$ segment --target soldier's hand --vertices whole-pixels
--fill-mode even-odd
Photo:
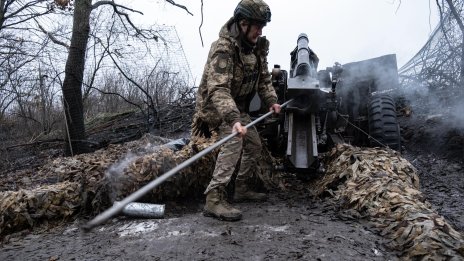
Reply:
[[[232,128],[232,132],[234,132],[238,133],[240,137],[244,137],[246,134],[247,130],[244,125],[243,127],[242,124],[240,122],[236,122],[233,126]]]
[[[279,114],[281,110],[281,105],[276,103],[277,104],[273,104],[270,108],[270,111],[272,111],[277,114]]]

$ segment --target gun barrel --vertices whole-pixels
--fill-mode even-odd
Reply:
[[[306,34],[303,33],[299,35],[297,42],[297,62],[295,70],[295,75],[293,76],[304,75],[309,75],[311,74],[309,61],[310,63],[310,57],[309,42],[308,38]]]
[[[304,99],[303,104],[310,103],[316,104],[319,90],[319,82],[317,79],[317,63],[314,59],[318,59],[309,47],[309,42],[308,37],[305,33],[301,33],[298,38],[297,43],[297,47],[291,52],[291,70],[290,77],[288,80],[287,96],[290,98],[294,98],[307,96],[307,99]]]

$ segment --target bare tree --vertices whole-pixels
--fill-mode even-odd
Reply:
[[[463,17],[462,10],[463,5],[462,1],[456,0],[454,2],[450,0],[446,0],[449,9],[452,16],[455,20],[461,33],[461,44],[460,48],[461,50],[459,55],[460,57],[460,84],[461,90],[464,89],[464,25],[462,17]],[[461,10],[457,10],[458,4]],[[438,0],[437,1],[437,5],[440,7]]]
[[[462,92],[464,88],[464,25],[462,17],[463,16],[462,12],[463,12],[462,8],[464,7],[464,1],[460,0],[455,1],[447,0],[436,0],[436,4],[439,10],[440,16],[440,23],[444,38],[445,39],[451,54],[448,58],[455,61],[458,67],[458,71],[453,71],[454,75],[456,75],[456,81],[453,82],[459,86]]]
[[[147,70],[140,68],[138,74],[131,74],[131,69],[122,64],[117,48],[113,48],[110,42],[102,41],[100,37],[105,30],[101,27],[103,19],[119,23],[115,33],[122,34],[148,42],[158,40],[158,32],[152,28],[145,29],[139,28],[131,21],[129,13],[142,13],[119,4],[115,1],[67,0],[38,0],[32,1],[10,0],[0,0],[0,119],[7,113],[13,113],[33,128],[34,132],[40,131],[46,134],[57,121],[55,117],[48,117],[58,106],[57,86],[61,86],[63,97],[62,105],[65,111],[69,133],[69,141],[68,154],[87,151],[84,123],[84,109],[83,100],[92,99],[92,92],[114,96],[108,102],[120,105],[122,100],[130,106],[138,108],[146,114],[147,122],[156,118],[160,104],[174,100],[175,93],[181,92],[187,97],[189,92],[184,89],[178,90],[180,84],[174,86],[176,72],[156,66]],[[121,65],[119,81],[103,85],[99,77],[104,67],[108,65],[108,60],[113,60],[116,67]],[[72,31],[61,18],[55,19],[58,13],[65,18],[72,15],[73,23]],[[86,65],[86,56],[89,52],[93,59],[88,69]],[[187,8],[172,1],[166,1],[170,4],[183,9],[190,14]],[[109,10],[111,15],[98,20],[99,14],[95,10],[108,14]],[[63,57],[67,52],[67,60]],[[49,44],[53,42],[56,48]],[[61,64],[64,59],[66,64]],[[56,23],[51,21],[61,21]]]
[[[75,0],[74,5],[73,27],[70,48],[66,65],[64,83],[62,88],[64,101],[64,105],[69,135],[68,139],[71,143],[67,150],[68,154],[80,153],[88,151],[85,140],[85,130],[83,113],[82,90],[82,86],[85,64],[85,56],[90,30],[90,15],[93,10],[103,6],[110,6],[113,10],[115,17],[125,22],[126,27],[134,30],[138,36],[148,38],[158,39],[153,32],[139,29],[132,22],[127,12],[142,13],[138,11],[116,3],[113,1],[98,1],[93,4],[91,0]],[[168,1],[169,3],[186,9],[185,7],[177,5],[174,1]]]
[[[424,46],[413,58],[400,69],[400,75],[401,75],[405,86],[414,86],[418,84],[421,86],[426,87],[437,96],[449,94],[447,99],[454,100],[464,94],[464,26],[462,18],[463,14],[464,1],[436,0],[440,16],[440,22]]]
[[[23,28],[27,23],[35,18],[45,15],[51,12],[56,4],[52,1],[48,0],[32,0],[28,1],[18,0],[0,0],[0,31],[7,29],[16,29]]]
[[[0,0],[0,98],[0,120],[8,113],[15,112],[21,119],[31,121],[32,123],[40,121],[41,127],[35,128],[34,133],[38,130],[47,130],[50,128],[45,126],[51,124],[49,117],[44,115],[39,118],[31,115],[34,110],[30,107],[35,105],[34,100],[37,101],[36,97],[51,97],[46,91],[46,87],[42,78],[34,76],[40,58],[47,44],[47,40],[40,37],[34,32],[37,19],[53,13],[57,6],[55,2],[50,0],[34,0],[30,1],[16,0]],[[45,100],[41,99],[42,114],[44,114],[46,109]]]
[[[121,89],[118,93],[123,100],[140,109],[146,119],[147,125],[147,130],[152,130],[156,127],[159,128],[160,118],[160,108],[174,102],[181,103],[193,100],[194,93],[193,86],[189,86],[185,74],[181,74],[181,68],[172,67],[171,61],[167,61],[165,57],[159,56],[159,53],[152,51],[160,46],[165,46],[171,44],[166,39],[178,34],[167,28],[158,31],[163,39],[164,44],[158,44],[145,38],[139,39],[131,36],[127,36],[122,24],[115,21],[107,29],[105,39],[98,38],[98,42],[111,60],[112,64],[119,73],[128,83],[128,85],[123,85],[127,91]],[[175,48],[175,52],[182,52],[176,48]],[[113,90],[111,93],[116,94]]]

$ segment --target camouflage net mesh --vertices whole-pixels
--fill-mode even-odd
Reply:
[[[29,190],[9,191],[0,193],[0,234],[4,234],[32,227],[44,221],[60,219],[66,219],[74,215],[81,205],[80,186],[78,183],[68,182],[63,182],[58,184]]]
[[[156,178],[216,142],[216,135],[210,139],[198,138],[192,139],[188,145],[177,151],[161,145],[169,141],[158,137],[146,136],[140,140],[122,145],[111,145],[106,149],[89,154],[83,154],[67,158],[57,158],[42,167],[36,172],[22,173],[25,177],[14,183],[17,191],[0,192],[1,205],[0,214],[0,235],[33,227],[47,219],[52,220],[57,220],[69,217],[78,212],[88,214],[96,214],[110,207],[114,201],[119,200],[129,195]],[[203,193],[211,178],[218,150],[218,148],[184,169],[142,198],[139,202],[159,202],[197,196],[204,197]],[[265,160],[259,162],[254,175],[256,182],[262,182],[267,189],[276,186],[278,176],[270,175],[272,168],[272,158],[265,148],[262,153]],[[10,189],[13,185],[3,182],[2,187]],[[53,202],[52,213],[47,202]],[[27,204],[23,195],[27,195]],[[70,205],[74,211],[69,212]]]
[[[129,195],[137,190],[144,185],[155,179],[184,161],[190,158],[200,151],[210,146],[215,142],[214,138],[207,140],[208,139],[197,138],[179,151],[174,151],[168,148],[161,148],[160,150],[137,158],[133,161],[121,172],[110,173],[109,171],[106,176],[108,192],[111,201],[118,200]],[[190,166],[185,168],[146,195],[141,201],[157,202],[190,196],[193,197],[203,192],[211,178],[216,156],[219,151],[216,150],[200,159]]]
[[[170,140],[148,135],[136,141],[118,145],[111,145],[104,149],[88,154],[83,154],[72,157],[63,157],[52,160],[36,171],[31,170],[12,173],[10,177],[17,177],[13,180],[3,180],[0,184],[0,211],[0,236],[23,229],[31,228],[45,221],[61,220],[77,213],[98,213],[110,206],[113,202],[109,200],[108,189],[109,180],[105,176],[111,166],[130,155],[137,157],[148,152],[153,153],[163,149],[162,145]],[[69,215],[69,206],[73,206],[74,211]],[[51,211],[47,202],[53,202]]]
[[[109,201],[119,200],[129,195],[166,172],[195,155],[200,151],[207,148],[217,141],[217,136],[208,139],[197,137],[193,138],[188,145],[181,150],[176,152],[169,149],[165,148],[153,153],[145,155],[136,159],[121,173],[107,173],[106,178],[108,181],[108,194],[110,197]],[[204,197],[203,193],[211,179],[219,149],[217,149],[203,157],[190,166],[184,169],[147,194],[141,201],[156,202],[188,197]],[[268,150],[264,148],[260,157],[265,160],[260,160],[253,175],[253,180],[255,185],[259,183],[267,189],[275,188],[278,184],[278,176],[273,171],[272,158]]]
[[[326,160],[328,168],[326,175],[315,185],[314,190],[315,195],[320,195],[326,192],[330,193],[341,209],[348,210],[354,218],[367,218],[381,235],[389,240],[388,247],[399,252],[402,258],[416,260],[461,260],[464,256],[464,241],[463,236],[449,225],[442,216],[438,215],[425,200],[419,189],[419,181],[416,169],[406,160],[394,152],[381,149],[362,149],[348,145],[339,145],[331,151]]]

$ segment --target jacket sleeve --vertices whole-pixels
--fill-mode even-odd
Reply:
[[[261,62],[260,74],[257,91],[259,96],[264,103],[269,109],[273,104],[277,103],[277,96],[274,87],[272,86],[271,75],[269,72],[268,67],[267,57],[269,50],[269,42],[264,36],[258,40],[257,46],[259,49],[258,55]]]
[[[224,121],[231,126],[235,123],[240,121],[240,113],[231,94],[231,88],[233,76],[233,54],[234,50],[232,44],[230,43],[219,40],[213,48],[214,48],[210,54],[211,56],[208,75],[208,96],[218,112]]]

